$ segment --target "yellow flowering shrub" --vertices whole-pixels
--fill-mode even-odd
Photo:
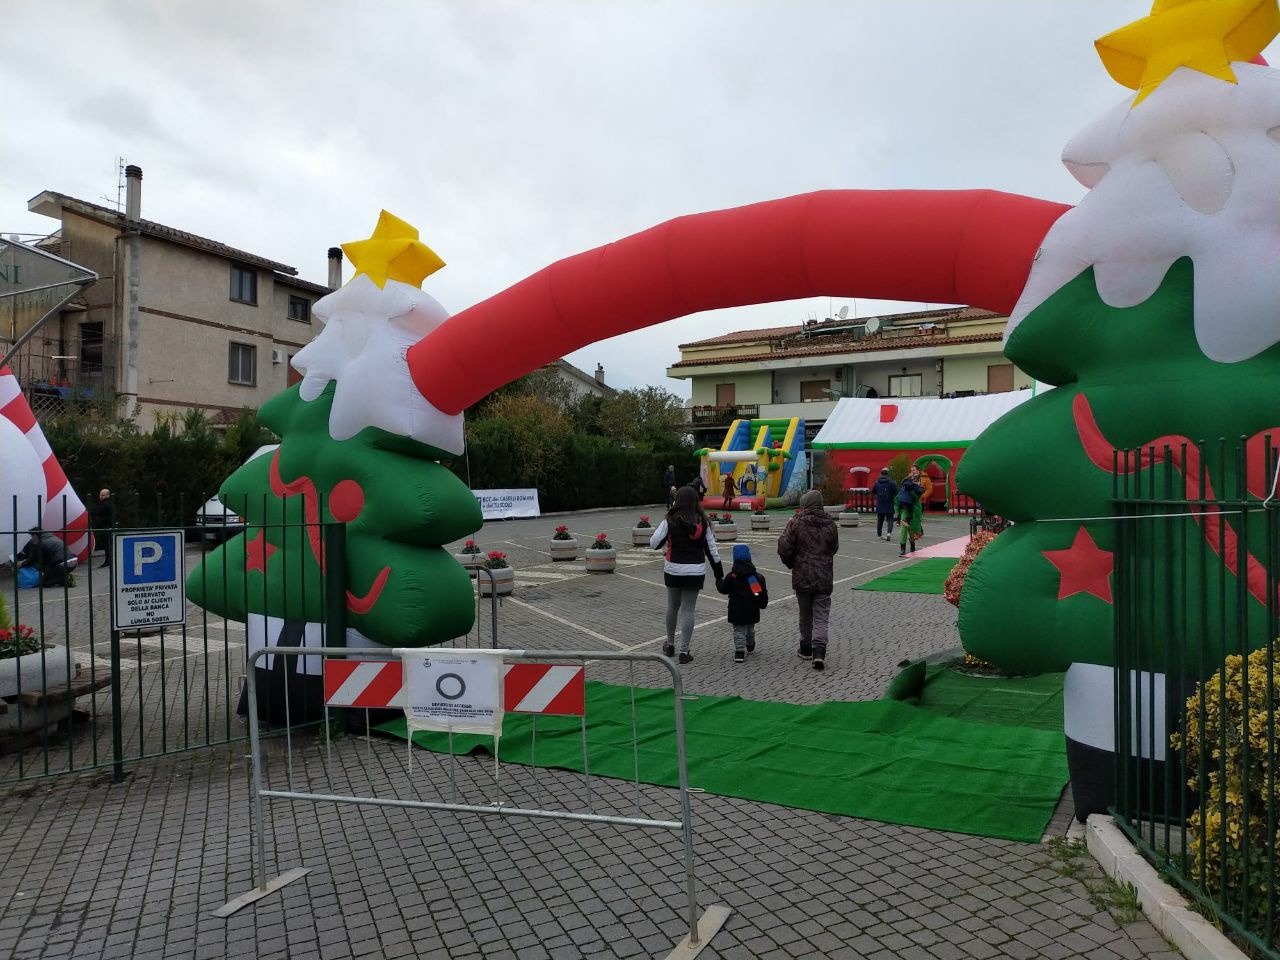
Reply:
[[[1193,858],[1190,878],[1204,881],[1206,892],[1217,898],[1225,891],[1228,909],[1265,939],[1267,899],[1280,887],[1280,852],[1274,866],[1268,864],[1268,808],[1274,811],[1274,820],[1280,823],[1280,771],[1273,768],[1280,755],[1280,642],[1270,652],[1271,679],[1268,683],[1268,649],[1259,649],[1248,656],[1248,698],[1245,702],[1244,659],[1238,654],[1227,657],[1223,668],[1201,684],[1188,700],[1184,734],[1171,734],[1172,748],[1184,751],[1189,786],[1200,794],[1200,806],[1188,820],[1188,846]],[[1248,902],[1243,914],[1239,910],[1247,889]],[[1280,941],[1280,922],[1270,934]],[[1203,762],[1206,776],[1201,783],[1200,768]]]

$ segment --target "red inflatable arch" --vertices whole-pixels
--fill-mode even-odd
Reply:
[[[613,243],[558,261],[498,294],[452,316],[407,352],[410,371],[417,388],[437,409],[455,415],[508,381],[591,343],[657,323],[706,310],[824,295],[965,304],[1006,313],[1016,304],[1043,236],[1068,206],[996,191],[846,191],[820,192],[677,218]]]

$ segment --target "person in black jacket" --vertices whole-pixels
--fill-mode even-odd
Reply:
[[[753,652],[755,648],[755,626],[760,620],[760,611],[768,606],[768,597],[766,581],[763,575],[757,571],[752,561],[749,548],[746,544],[735,544],[733,548],[733,566],[726,576],[716,581],[717,589],[728,596],[728,621],[732,627],[735,663],[745,663],[747,653]]]
[[[894,523],[894,511],[895,501],[898,491],[897,484],[892,480],[887,467],[882,469],[879,477],[872,488],[875,499],[876,523],[876,533],[877,539],[882,539],[887,542],[891,540]]]
[[[53,534],[38,527],[34,527],[29,530],[30,540],[18,557],[21,567],[32,567],[40,573],[40,587],[66,586],[68,573],[75,568],[76,562],[68,553],[64,542]]]
[[[678,620],[680,628],[679,662],[684,665],[692,661],[691,642],[697,597],[704,585],[708,560],[717,581],[723,578],[723,569],[714,535],[700,506],[697,492],[691,486],[678,489],[672,508],[651,536],[650,546],[656,550],[665,547],[664,564],[664,580],[668,594],[666,621],[667,639],[662,648],[663,655],[670,657],[676,655],[675,636]]]

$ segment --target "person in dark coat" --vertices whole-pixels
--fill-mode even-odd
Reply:
[[[814,669],[823,671],[828,643],[828,629],[834,580],[832,559],[839,548],[838,529],[834,521],[824,510],[821,493],[811,489],[801,497],[799,510],[788,523],[778,541],[778,553],[781,560],[792,572],[792,582],[799,608],[800,647],[799,657],[812,660]]]
[[[677,492],[673,506],[651,536],[650,545],[654,550],[664,548],[664,582],[667,588],[666,639],[661,652],[667,657],[676,656],[676,628],[680,627],[679,662],[684,665],[692,661],[691,644],[697,598],[705,583],[708,562],[718,582],[723,576],[723,568],[714,535],[700,505],[698,493],[691,487],[681,487]]]
[[[109,567],[111,560],[111,532],[116,523],[116,513],[110,490],[104,487],[99,493],[96,508],[95,526],[101,541],[100,545],[104,553],[104,561],[101,567]]]
[[[876,522],[876,533],[877,539],[882,539],[887,542],[891,539],[894,522],[894,505],[898,490],[897,484],[893,481],[887,467],[882,469],[879,477],[872,488],[875,500]]]
[[[755,650],[755,625],[759,623],[761,610],[766,608],[768,603],[767,583],[764,576],[754,567],[748,544],[735,544],[732,552],[733,566],[727,575],[716,582],[717,589],[728,596],[727,619],[732,628],[735,663],[744,663],[747,654]]]
[[[19,554],[20,567],[34,567],[41,575],[40,585],[44,587],[62,586],[66,584],[68,574],[74,567],[76,563],[69,557],[65,543],[53,534],[38,527],[33,527],[29,532],[31,538],[23,551]]]

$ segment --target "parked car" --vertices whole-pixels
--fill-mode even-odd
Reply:
[[[195,516],[195,530],[197,538],[208,544],[220,544],[242,532],[245,526],[245,520],[223,503],[215,494],[200,507]],[[275,451],[279,444],[260,446],[244,463],[248,463],[261,456]]]

